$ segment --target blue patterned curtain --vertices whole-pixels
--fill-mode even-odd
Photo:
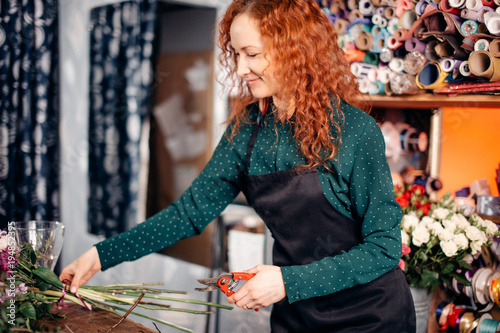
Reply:
[[[91,54],[89,144],[89,176],[90,180],[89,223],[91,233],[108,237],[121,232],[137,224],[138,196],[139,188],[138,177],[140,162],[139,144],[143,120],[149,115],[153,88],[153,64],[156,60],[156,47],[155,43],[156,29],[157,5],[156,0],[135,0],[94,8],[91,12]]]
[[[58,4],[56,0],[0,0],[0,84],[1,88],[0,99],[0,227],[4,229],[8,221],[19,220],[57,220],[59,216],[59,133],[58,129],[59,113],[58,90],[58,25],[57,8]]]

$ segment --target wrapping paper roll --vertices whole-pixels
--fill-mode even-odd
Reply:
[[[411,37],[405,41],[405,49],[409,52],[417,51],[423,54],[425,53],[426,45],[426,43],[417,39],[413,37]]]
[[[344,34],[349,23],[347,20],[343,19],[338,19],[338,20],[334,22],[333,27],[337,34],[338,35]]]
[[[379,53],[383,50],[382,49],[386,47],[386,37],[390,37],[388,36],[390,35],[382,30],[381,32],[374,37],[373,41],[373,45],[371,51],[376,52],[374,53]]]
[[[359,11],[365,16],[371,16],[373,15],[375,11],[375,7],[370,0],[360,0],[358,6]]]
[[[495,12],[485,12],[483,18],[484,16],[484,21],[487,28],[490,33],[497,36],[500,36],[500,14]]]
[[[484,6],[481,0],[466,0],[466,8],[474,11],[478,11],[480,9]]]
[[[363,18],[363,15],[359,10],[355,9],[357,10],[353,10],[349,13],[348,20],[352,22],[352,21],[356,19],[360,19]]]
[[[410,29],[415,21],[417,20],[417,13],[413,10],[406,10],[402,15],[400,18],[401,27],[404,29]]]
[[[346,2],[347,8],[351,11],[356,10],[358,7],[358,1],[356,0],[347,0],[347,4]]]
[[[369,88],[370,82],[366,79],[358,79],[359,91],[364,94],[368,94],[369,90]]]
[[[373,47],[373,37],[370,33],[365,31],[361,31],[357,36],[354,43],[357,48],[363,51],[367,51]]]
[[[397,94],[414,94],[419,92],[419,89],[416,84],[415,76],[403,73],[394,73],[390,78],[389,86],[392,93]]]
[[[404,68],[404,63],[403,59],[399,58],[393,58],[389,63],[388,65],[390,69],[394,72],[398,73],[399,72],[403,72]]]
[[[377,79],[381,82],[385,84],[386,84],[390,81],[390,77],[392,73],[392,71],[389,67],[385,66],[379,66],[378,71]]]
[[[392,60],[394,56],[392,50],[388,49],[389,48],[384,48],[380,53],[379,57],[381,62],[388,63]]]
[[[389,36],[386,40],[386,46],[391,50],[393,50],[399,47],[404,44],[402,42],[398,41],[393,37],[395,36]]]
[[[492,7],[493,6],[495,5],[495,2],[492,0],[482,0],[483,5]]]
[[[438,54],[436,53],[435,48],[438,44],[438,41],[436,40],[431,40],[430,42],[426,44],[426,47],[424,55],[430,60],[433,61],[438,61],[440,58]]]
[[[475,51],[470,54],[469,59],[469,66],[470,70],[474,75],[484,77],[492,81],[500,81],[500,59],[493,56],[490,52],[486,51]]]
[[[382,94],[385,92],[385,88],[384,84],[380,81],[378,80],[374,80],[376,81],[370,82],[368,89],[368,93],[372,95],[375,95]]]
[[[465,8],[466,4],[466,0],[449,0],[449,5],[452,7],[456,8],[461,9]]]
[[[344,51],[344,53],[348,62],[352,63],[355,62],[362,62],[366,54],[364,51],[359,50],[355,48],[351,48],[353,49],[348,49]]]
[[[426,61],[427,61],[423,54],[419,52],[415,51],[409,53],[405,56],[403,64],[404,68],[404,70],[407,74],[414,75],[415,75],[421,71],[425,65]]]
[[[473,20],[467,20],[463,22],[460,28],[460,30],[464,36],[467,36],[478,32],[478,26],[479,26],[477,22]]]
[[[375,65],[375,66],[378,65],[379,59],[379,57],[377,53],[370,52],[366,52],[364,57],[363,59],[363,63]]]
[[[395,17],[392,17],[388,22],[387,29],[389,33],[394,34],[397,29],[401,29],[400,21],[399,18]]]
[[[415,7],[415,11],[419,16],[423,15],[424,11],[428,4],[428,2],[424,0],[420,0],[420,1],[416,3]],[[448,0],[444,0],[446,1]]]
[[[460,16],[465,19],[470,20],[478,20],[478,11],[473,10],[465,8],[460,11]]]
[[[378,0],[375,2],[372,0],[372,4],[373,3],[375,7],[376,5],[375,14],[377,15],[384,16],[385,8],[380,6],[381,5],[375,3],[379,1]]]
[[[468,61],[463,61],[460,65],[459,67],[459,71],[462,76],[466,77],[473,76],[472,72],[470,70],[469,63]]]
[[[377,79],[378,67],[374,65],[372,65],[361,63],[352,63],[351,66],[351,71],[356,77],[360,78],[364,78],[371,82],[375,81]]]
[[[396,40],[400,41],[404,41],[406,36],[408,32],[408,30],[400,28],[401,29],[396,29],[393,34],[393,36]]]
[[[478,39],[474,44],[474,50],[477,51],[483,50],[484,51],[488,51],[489,49],[490,44],[488,40],[486,39]]]
[[[490,7],[485,6],[478,10],[477,21],[481,23],[484,23],[484,14],[488,12],[494,12],[494,9]]]
[[[500,57],[500,39],[494,39],[490,42],[489,46],[489,50],[491,54],[495,57]]]
[[[462,61],[451,58],[444,58],[439,61],[441,67],[445,72],[450,73],[459,68],[462,62]]]
[[[439,88],[448,85],[445,80],[449,73],[444,72],[440,66],[438,62],[430,62],[425,65],[423,69],[419,72],[416,78],[416,82],[418,87],[422,89],[430,90]]]
[[[392,7],[386,7],[384,11],[384,16],[389,20],[393,18],[394,16],[395,18],[395,11],[394,7],[390,6]]]
[[[456,15],[460,15],[461,12],[460,9],[450,6],[449,1],[450,0],[441,0],[439,3],[439,9],[445,12],[451,13]]]

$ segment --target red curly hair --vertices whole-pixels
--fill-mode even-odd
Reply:
[[[231,112],[226,122],[234,127],[231,138],[237,133],[243,122],[247,119],[249,111],[248,105],[256,102],[244,80],[236,75],[236,56],[230,42],[230,28],[235,16],[245,14],[259,22],[260,34],[269,40],[267,51],[273,62],[275,76],[280,85],[280,99],[285,100],[294,108],[294,118],[292,122],[294,137],[301,152],[306,158],[306,167],[326,166],[326,162],[336,156],[341,140],[340,136],[344,115],[340,107],[341,99],[368,112],[368,105],[361,100],[356,80],[342,51],[337,42],[337,36],[330,22],[314,0],[234,0],[229,6],[219,25],[218,45],[222,51],[218,58],[221,67],[227,70],[225,83],[233,82],[234,86],[230,87],[231,103]],[[332,99],[336,101],[338,117],[334,117],[334,113],[330,111]],[[278,121],[285,121],[288,109],[278,113]],[[336,130],[336,137],[331,136],[332,125]]]

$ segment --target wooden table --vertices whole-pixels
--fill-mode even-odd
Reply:
[[[111,329],[122,317],[103,310],[96,310],[90,311],[79,305],[69,305],[69,307],[60,310],[67,318],[49,319],[44,319],[40,321],[51,330],[57,327],[60,327],[60,333],[104,333]],[[110,332],[113,333],[124,332],[137,333],[158,333],[158,330],[153,330],[125,318],[120,324]],[[55,312],[58,310],[54,308],[51,312]]]

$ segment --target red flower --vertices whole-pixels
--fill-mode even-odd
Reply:
[[[395,198],[398,203],[403,209],[407,207],[409,204],[409,198],[407,198],[404,196],[399,196]]]
[[[430,210],[431,204],[429,203],[427,203],[423,205],[419,208],[422,210],[423,215],[428,215],[428,214]]]

